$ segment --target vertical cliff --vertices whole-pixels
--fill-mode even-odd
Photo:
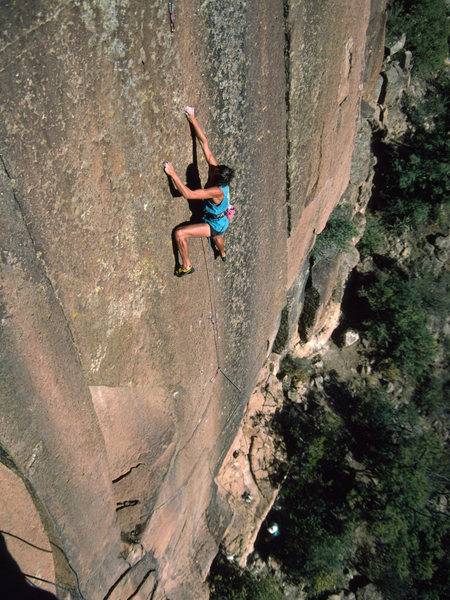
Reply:
[[[373,81],[381,46],[370,30],[382,30],[382,7],[368,0],[217,3],[189,0],[175,4],[175,33],[170,32],[166,3],[120,0],[8,2],[0,7],[2,25],[0,77],[1,95],[1,402],[0,459],[23,480],[53,549],[56,581],[90,599],[127,597],[137,589],[142,598],[206,598],[203,580],[233,512],[214,480],[238,430],[247,401],[278,332],[277,343],[286,347],[294,334],[301,304],[307,254],[347,186],[361,98],[366,81]],[[228,262],[214,265],[220,339],[215,339],[212,277],[207,241],[195,240],[190,245],[195,275],[181,280],[173,277],[172,229],[191,215],[186,201],[172,196],[160,162],[169,158],[182,173],[194,160],[190,132],[182,112],[183,104],[193,104],[218,159],[238,169],[232,193],[239,212],[226,237]],[[217,341],[223,370],[245,393],[241,393],[221,374],[211,383],[218,367]],[[2,529],[8,529],[10,505],[2,507]],[[199,155],[199,168],[203,183],[207,168]]]

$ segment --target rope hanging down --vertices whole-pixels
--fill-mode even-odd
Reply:
[[[213,256],[212,249],[211,238],[208,238],[209,249],[211,269],[212,290],[214,314],[215,336],[217,359],[218,364],[216,374],[210,379],[213,384],[219,372],[224,376],[235,389],[249,400],[250,400],[250,396],[241,389],[225,372],[221,367],[221,363],[219,343],[218,318],[216,305],[215,284],[215,280],[213,262]]]
[[[41,588],[28,579],[31,578],[44,583],[49,584],[53,586],[58,589],[68,592],[74,598],[81,600],[85,600],[83,597],[76,594],[67,588],[48,580],[35,576],[28,574],[24,574],[26,581],[33,587],[42,590]]]
[[[67,592],[75,598],[79,600],[85,600],[82,596],[75,593],[69,589],[56,583],[46,579],[33,575],[27,573],[23,573],[25,579],[29,585],[40,590],[44,589],[40,587],[29,579],[33,579],[44,583],[49,584],[57,588]],[[6,535],[19,541],[33,548],[42,552],[52,554],[52,550],[40,547],[8,531],[0,529],[0,534]],[[74,572],[76,577],[76,573],[69,564],[70,569]],[[61,550],[57,545],[56,547]]]

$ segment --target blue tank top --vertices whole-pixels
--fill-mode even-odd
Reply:
[[[211,200],[205,200],[205,213],[203,217],[203,221],[209,224],[214,228],[214,230],[220,233],[225,231],[228,227],[229,221],[226,214],[218,218],[214,218],[214,215],[219,215],[226,212],[229,206],[229,185],[224,186],[219,186],[224,193],[224,197],[221,203],[217,205]]]

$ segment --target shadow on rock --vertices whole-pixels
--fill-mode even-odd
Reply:
[[[49,592],[33,586],[28,583],[25,576],[16,562],[9,552],[7,548],[4,536],[0,533],[0,577],[2,593],[4,598],[10,600],[57,600],[56,596]]]
[[[180,265],[177,246],[175,239],[175,232],[178,228],[195,223],[201,223],[203,219],[204,209],[204,203],[193,200],[187,200],[191,215],[189,221],[185,221],[177,225],[172,231],[172,246],[175,262],[175,271]],[[186,186],[192,190],[200,189],[202,186],[198,167],[197,154],[197,143],[195,133],[191,124],[191,130],[193,159],[186,169]],[[172,179],[168,177],[169,188],[172,197],[181,197],[181,193],[176,188],[173,183]]]

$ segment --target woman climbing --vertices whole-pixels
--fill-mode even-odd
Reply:
[[[201,223],[193,223],[179,226],[173,231],[178,250],[181,257],[182,264],[176,268],[175,275],[181,277],[194,272],[194,268],[191,264],[188,253],[187,239],[193,237],[211,237],[218,250],[223,262],[226,258],[222,235],[228,227],[229,221],[226,213],[229,206],[229,184],[234,175],[234,170],[227,166],[218,164],[211,151],[206,137],[195,117],[194,108],[187,106],[185,110],[185,114],[193,129],[196,137],[200,144],[209,166],[208,179],[204,189],[191,189],[182,183],[172,164],[168,162],[163,163],[165,172],[172,178],[174,184],[183,197],[189,200],[198,200],[204,202],[204,214]]]

